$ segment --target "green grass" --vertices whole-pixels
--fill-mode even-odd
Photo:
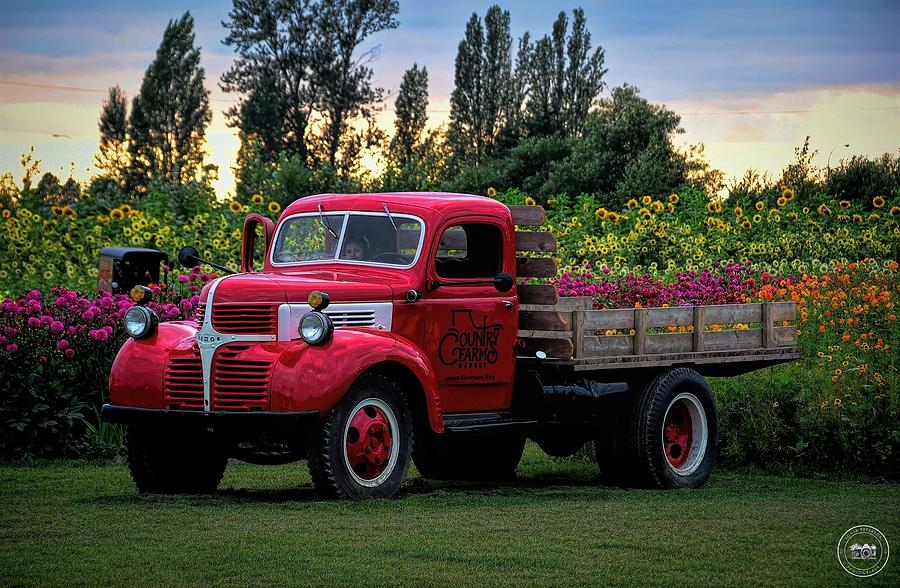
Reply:
[[[219,491],[215,496],[138,496],[123,464],[49,463],[34,466],[0,465],[0,585],[172,585],[400,584],[415,585],[506,584],[709,585],[899,585],[897,555],[879,575],[864,582],[848,576],[837,563],[836,545],[843,532],[857,524],[874,524],[900,547],[900,485],[802,479],[718,471],[704,488],[692,491],[646,491],[611,489],[596,485],[591,463],[549,460],[530,444],[515,483],[503,485],[429,483],[412,476],[398,499],[362,502],[314,501],[305,464],[277,467],[230,465]]]

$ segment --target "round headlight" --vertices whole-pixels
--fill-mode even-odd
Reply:
[[[333,330],[333,324],[330,318],[322,313],[318,312],[308,312],[301,318],[299,326],[299,333],[302,339],[307,343],[311,345],[320,345],[327,341],[331,335]]]
[[[125,313],[123,321],[126,332],[132,337],[136,339],[141,339],[147,337],[153,333],[158,323],[158,317],[151,309],[141,306],[133,306]]]

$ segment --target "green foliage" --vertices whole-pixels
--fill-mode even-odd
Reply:
[[[428,73],[425,67],[420,68],[415,63],[412,68],[404,72],[395,103],[395,131],[389,147],[389,155],[388,159],[391,165],[401,170],[410,164],[421,145],[421,139],[427,119],[428,91]]]
[[[867,208],[871,205],[872,200],[877,196],[887,197],[900,195],[900,152],[894,154],[886,153],[874,158],[857,155],[846,161],[841,160],[839,164],[826,170],[824,184],[824,191],[840,199],[848,200]]]
[[[205,131],[212,118],[209,102],[209,92],[204,86],[204,71],[200,64],[200,51],[194,44],[193,18],[188,11],[180,19],[170,21],[166,28],[155,58],[145,73],[140,92],[133,101],[129,124],[129,147],[130,164],[128,181],[131,189],[141,193],[149,189],[152,180],[178,184],[195,180],[207,182],[216,167],[203,164],[205,153]]]
[[[591,35],[586,29],[586,22],[583,9],[577,7],[573,12],[573,24],[567,40],[568,18],[562,11],[553,25],[552,38],[546,35],[537,41],[533,48],[526,42],[520,50],[527,65],[523,72],[528,90],[528,97],[525,107],[525,126],[529,136],[576,136],[581,132],[589,109],[604,87],[603,77],[607,71],[604,67],[604,51],[599,47],[591,54]]]
[[[95,157],[95,165],[101,172],[101,176],[115,182],[121,186],[125,183],[128,164],[128,134],[127,101],[125,92],[117,85],[110,88],[107,100],[103,103],[98,126],[100,134],[99,145],[99,152]]]

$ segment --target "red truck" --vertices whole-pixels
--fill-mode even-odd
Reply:
[[[140,302],[124,316],[130,338],[118,353],[110,375],[110,402],[102,408],[104,420],[126,424],[127,463],[140,492],[209,492],[218,486],[229,458],[267,465],[307,459],[313,483],[320,494],[354,498],[385,497],[398,493],[412,460],[424,477],[440,479],[512,478],[529,437],[551,456],[574,455],[586,442],[595,441],[598,464],[604,483],[670,488],[699,486],[708,479],[717,455],[716,403],[703,376],[733,375],[797,358],[794,303],[595,310],[590,299],[560,298],[546,279],[557,274],[556,239],[548,232],[516,230],[545,222],[542,207],[508,206],[486,197],[438,192],[310,196],[287,206],[277,224],[254,213],[245,219],[240,272],[213,280],[202,290],[198,320],[162,323]],[[189,267],[201,261],[190,247],[178,255]],[[255,248],[265,251],[263,267],[253,268]]]

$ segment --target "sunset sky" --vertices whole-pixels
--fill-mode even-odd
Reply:
[[[548,33],[558,11],[583,6],[594,45],[605,48],[608,85],[635,84],[649,100],[663,103],[682,115],[685,131],[679,142],[704,143],[710,163],[734,177],[750,167],[776,173],[793,158],[793,150],[809,134],[822,166],[853,154],[875,155],[900,149],[900,3],[895,0],[848,2],[670,2],[647,0],[640,2],[499,2],[511,15],[514,37],[529,29],[534,37]],[[220,91],[217,81],[235,57],[222,42],[230,1],[182,3],[163,0],[144,2],[100,0],[28,2],[0,0],[0,172],[12,171],[20,179],[19,155],[33,145],[43,169],[68,178],[71,161],[76,179],[89,177],[97,144],[97,118],[108,87],[119,83],[131,97],[139,89],[143,72],[153,57],[167,22],[189,9],[194,17],[214,115],[208,134],[211,161],[219,166],[218,193],[223,196],[234,187],[232,171],[238,142],[221,113],[238,98]],[[427,67],[430,75],[430,124],[447,121],[456,48],[472,11],[483,15],[491,2],[400,0],[399,28],[373,36],[364,48],[381,47],[374,65],[376,83],[394,93],[404,70],[416,62]],[[380,119],[387,129],[393,124],[390,109]]]

